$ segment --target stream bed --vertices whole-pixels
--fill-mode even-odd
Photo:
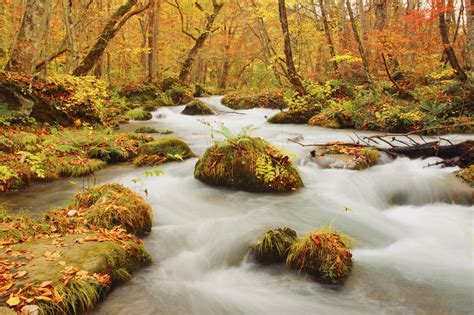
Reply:
[[[139,126],[149,126],[158,129],[170,129],[189,143],[194,152],[200,157],[214,141],[208,123],[218,129],[221,122],[236,133],[244,126],[252,125],[258,128],[253,134],[294,153],[305,188],[289,194],[256,194],[208,186],[193,178],[193,173],[197,158],[159,166],[166,172],[158,177],[146,177],[143,173],[145,169],[121,164],[112,166],[98,172],[94,179],[63,179],[50,183],[34,185],[23,192],[6,194],[1,197],[14,209],[35,207],[36,213],[62,204],[79,189],[94,182],[117,182],[141,192],[154,211],[153,232],[143,240],[154,261],[151,265],[135,273],[132,280],[118,287],[95,309],[94,314],[217,314],[381,314],[385,313],[424,314],[466,314],[474,312],[474,243],[472,191],[451,174],[456,168],[425,167],[438,159],[414,160],[402,158],[359,171],[320,168],[310,157],[311,147],[302,147],[286,139],[295,138],[304,143],[324,143],[330,141],[350,141],[351,131],[327,129],[302,125],[275,125],[267,123],[265,117],[274,114],[277,110],[257,109],[234,112],[220,104],[220,96],[201,99],[222,113],[217,116],[187,116],[179,114],[183,107],[163,107],[153,114],[155,118],[146,122],[132,122],[121,127],[124,131],[132,131]],[[283,266],[259,267],[247,255],[248,248],[266,229],[287,225],[302,235],[320,226],[329,224],[353,238],[354,271],[342,287],[322,286],[302,274],[286,270]],[[465,135],[448,135],[452,141],[461,141],[470,137]]]

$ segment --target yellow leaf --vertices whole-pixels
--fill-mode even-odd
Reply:
[[[10,297],[6,302],[9,306],[18,306],[16,305],[20,304],[20,298],[18,297],[13,297],[11,294]]]

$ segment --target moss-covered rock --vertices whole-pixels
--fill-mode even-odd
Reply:
[[[310,233],[293,244],[290,249],[287,258],[287,264],[290,268],[308,273],[317,280],[326,283],[337,284],[342,283],[345,278],[349,275],[352,269],[352,255],[348,247],[349,243],[347,238],[339,233],[328,229],[322,229]]]
[[[263,108],[279,109],[283,109],[288,107],[288,105],[285,101],[282,94],[277,92],[262,92],[260,93],[246,94],[238,93],[234,93],[226,95],[222,100],[222,103],[226,106],[230,108],[239,110],[240,109]]]
[[[326,128],[331,128],[336,129],[341,128],[341,124],[339,122],[336,118],[332,117],[325,112],[320,112],[309,119],[308,124],[314,126],[318,126]]]
[[[174,133],[172,132],[174,131],[165,129],[161,130],[158,130],[152,127],[140,127],[135,130],[135,133],[141,133],[150,134],[154,133],[163,134],[169,134]]]
[[[152,114],[142,108],[136,108],[128,111],[125,115],[126,118],[130,120],[148,120],[152,119]]]
[[[72,207],[62,210],[61,214],[66,215],[73,208],[78,210],[79,214],[87,219],[86,223],[109,229],[119,226],[123,227],[128,233],[140,235],[150,233],[152,224],[152,211],[150,206],[137,194],[131,190],[119,184],[104,184],[104,185],[92,187],[84,192],[76,195],[71,202]]]
[[[462,169],[456,172],[455,173],[456,176],[467,184],[472,187],[474,187],[474,165],[469,165],[471,166]]]
[[[273,123],[277,123],[284,124],[288,123],[299,124],[305,124],[315,115],[321,110],[318,107],[310,105],[306,105],[295,108],[289,109],[290,110],[280,112],[269,118],[267,122]]]
[[[68,156],[64,158],[60,158],[58,165],[59,167],[59,175],[66,177],[78,177],[87,175],[91,174],[100,169],[101,169],[107,165],[107,162],[97,159],[92,159],[80,157]]]
[[[284,262],[286,260],[289,249],[298,239],[297,234],[295,231],[287,227],[282,227],[280,228],[272,229],[267,231],[258,241],[253,247],[252,250],[255,256],[256,262],[263,264],[271,264]]]
[[[287,156],[261,138],[253,138],[246,136],[241,136],[228,139],[223,142],[214,144],[212,147],[208,148],[204,155],[197,163],[195,167],[194,176],[198,179],[205,183],[213,185],[221,185],[249,191],[278,191],[276,192],[296,190],[304,185],[298,173]]]
[[[135,166],[147,166],[158,165],[170,161],[180,161],[195,156],[191,149],[189,147],[182,139],[175,137],[167,136],[148,143],[141,146],[138,157],[134,161]]]
[[[181,113],[181,114],[188,115],[216,115],[216,112],[204,103],[198,100],[193,100],[192,102],[187,105],[186,106]]]
[[[330,143],[324,146],[319,146],[315,148],[315,150],[311,152],[312,157],[313,157],[318,165],[324,168],[338,168],[360,170],[368,168],[375,165],[379,160],[381,155],[380,151],[374,148],[366,147],[351,144],[337,143]]]
[[[38,238],[10,245],[8,251],[0,254],[0,258],[4,263],[4,276],[12,275],[11,280],[7,280],[7,289],[0,300],[18,312],[26,305],[37,305],[40,314],[77,314],[88,313],[104,296],[113,284],[127,279],[124,275],[129,275],[138,268],[150,262],[150,257],[145,250],[140,240],[118,231],[88,232],[72,234],[51,236],[46,238]]]

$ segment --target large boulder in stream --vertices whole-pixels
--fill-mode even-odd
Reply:
[[[288,156],[284,155],[276,148],[261,138],[253,138],[246,135],[242,135],[227,139],[226,141],[214,144],[212,147],[208,148],[204,155],[197,163],[195,167],[194,176],[198,179],[205,183],[213,185],[220,185],[249,191],[262,192],[279,192],[296,190],[304,185],[296,168],[292,164]]]
[[[305,124],[315,115],[320,111],[319,107],[310,105],[304,105],[296,108],[290,108],[289,110],[280,112],[269,118],[268,122],[272,123],[283,124]]]
[[[216,115],[216,112],[211,108],[201,101],[196,99],[187,105],[185,107],[181,113],[181,114],[188,115]]]
[[[225,96],[222,100],[222,104],[230,108],[238,110],[245,109],[260,108],[283,109],[288,107],[288,106],[284,99],[282,94],[277,92],[262,92],[258,93],[252,93],[248,94],[236,93],[232,93]]]

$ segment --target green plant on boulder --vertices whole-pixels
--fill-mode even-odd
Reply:
[[[74,208],[78,208],[80,213],[87,218],[87,221],[91,224],[105,228],[110,229],[116,226],[122,226],[129,233],[141,235],[147,234],[151,231],[152,221],[152,211],[149,205],[137,194],[131,190],[119,184],[104,184],[104,185],[92,187],[83,193],[77,194],[72,200],[70,205]]]
[[[207,105],[201,101],[196,99],[192,101],[181,111],[181,114],[188,115],[216,115],[216,112],[211,108]]]
[[[194,176],[198,179],[205,183],[213,185],[221,185],[249,191],[278,191],[278,192],[295,190],[304,185],[298,173],[287,156],[261,138],[253,138],[244,134],[239,136],[229,138],[225,141],[215,144],[206,151],[204,155],[197,163],[195,167]]]
[[[471,166],[462,169],[456,172],[455,173],[456,176],[467,184],[472,187],[474,187],[474,165],[469,165]]]
[[[293,243],[298,240],[297,233],[293,230],[287,227],[283,227],[279,228],[273,229],[267,231],[258,241],[252,248],[257,262],[263,264],[271,264],[284,262],[286,260],[288,252]]]
[[[334,231],[330,228],[316,230],[310,233],[293,244],[290,249],[287,258],[287,264],[290,268],[308,273],[317,280],[324,283],[339,284],[349,275],[352,269],[352,255],[348,247],[349,243],[348,238],[341,234]]]
[[[180,138],[169,136],[164,137],[145,144],[141,146],[138,157],[134,161],[135,166],[149,166],[158,165],[170,161],[179,161],[193,157],[195,155],[186,143]]]
[[[100,169],[106,166],[107,163],[103,161],[98,159],[92,159],[79,157],[69,156],[64,158],[61,158],[58,164],[59,168],[59,174],[62,176],[78,177],[87,175],[91,174]]]

